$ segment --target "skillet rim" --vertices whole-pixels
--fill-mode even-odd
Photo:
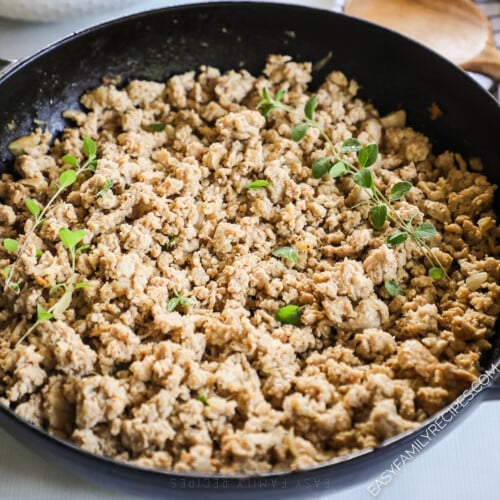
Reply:
[[[396,435],[382,442],[379,446],[364,448],[348,455],[321,462],[311,467],[297,470],[280,470],[257,474],[207,474],[187,472],[182,473],[138,465],[89,452],[70,441],[53,435],[44,429],[33,424],[18,415],[11,409],[0,403],[0,417],[12,420],[28,428],[32,432],[36,432],[42,438],[90,460],[95,460],[110,467],[133,471],[164,478],[225,480],[236,481],[243,479],[268,478],[285,478],[291,475],[295,477],[333,468],[337,465],[358,462],[367,457],[375,456],[383,450],[397,447],[412,437],[416,437],[433,423],[444,416],[450,414],[451,410],[470,388],[469,387],[451,403],[421,423],[415,428]],[[167,12],[183,12],[188,10],[220,8],[275,7],[285,10],[313,11],[319,13],[327,14],[332,17],[347,18],[354,22],[370,26],[376,31],[389,32],[393,38],[400,38],[426,52],[456,73],[456,77],[465,78],[474,84],[476,91],[488,97],[491,106],[495,105],[500,118],[500,103],[485,89],[478,84],[466,71],[452,63],[435,51],[412,39],[395,31],[355,17],[325,9],[310,6],[269,2],[252,1],[234,2],[215,2],[191,3],[147,10],[111,19],[98,24],[77,30],[49,44],[33,54],[22,58],[0,69],[0,86],[12,76],[40,58],[64,45],[72,43],[82,37],[131,21],[136,21]],[[491,390],[500,380],[500,354],[485,367],[483,372],[495,371],[496,375],[485,385],[475,392],[465,405],[453,414],[452,421],[461,416],[475,399],[483,400],[486,392]]]

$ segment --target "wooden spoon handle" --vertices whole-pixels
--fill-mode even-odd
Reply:
[[[472,59],[462,64],[461,67],[465,70],[483,74],[496,80],[500,80],[500,51],[495,47],[492,36],[488,41],[483,51]]]

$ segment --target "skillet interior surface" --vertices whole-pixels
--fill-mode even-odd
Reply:
[[[473,155],[482,157],[488,167],[494,167],[499,161],[498,127],[500,120],[500,109],[493,99],[459,69],[416,43],[374,25],[338,14],[302,7],[237,2],[238,4],[212,4],[190,8],[177,8],[136,16],[79,34],[20,64],[15,70],[1,79],[0,108],[0,142],[3,146],[0,159],[7,160],[5,146],[8,141],[32,129],[34,118],[47,122],[52,132],[60,131],[65,124],[60,114],[63,110],[78,105],[78,98],[87,89],[100,83],[102,76],[122,76],[124,82],[132,77],[160,80],[173,74],[199,68],[202,63],[224,69],[244,67],[251,72],[261,72],[267,53],[289,54],[298,60],[319,61],[331,51],[332,56],[324,68],[316,73],[313,88],[333,69],[339,69],[362,84],[360,97],[372,100],[382,113],[401,108],[407,109],[410,124],[433,139],[438,149],[449,148],[462,152],[466,156]],[[445,112],[441,118],[432,121],[429,110],[433,101]],[[492,168],[489,172],[492,181],[499,183],[500,171]],[[16,125],[12,130],[5,126],[12,121]]]
[[[84,91],[99,84],[103,76],[121,76],[123,82],[133,78],[161,80],[170,75],[196,69],[200,64],[213,65],[223,70],[242,67],[254,73],[261,72],[268,53],[290,54],[294,59],[319,61],[331,51],[332,57],[322,69],[316,72],[312,88],[324,79],[328,72],[339,69],[362,84],[361,97],[372,101],[382,114],[401,108],[407,109],[409,124],[432,138],[435,151],[449,149],[460,152],[466,157],[477,156],[482,157],[489,180],[500,184],[500,108],[495,101],[462,71],[418,44],[396,34],[360,20],[324,11],[293,6],[249,3],[228,3],[166,9],[134,16],[79,33],[52,46],[0,76],[0,170],[11,169],[12,158],[6,149],[8,142],[33,130],[35,119],[47,122],[50,131],[55,134],[67,125],[60,115],[64,109],[79,107],[78,99]],[[500,339],[497,325],[493,351],[484,356],[483,364],[485,368],[499,359]],[[429,108],[435,101],[444,112],[438,120],[431,119]],[[12,429],[16,427],[12,419],[6,423]],[[39,437],[41,445],[47,445],[45,438]],[[342,469],[347,479],[348,465]]]

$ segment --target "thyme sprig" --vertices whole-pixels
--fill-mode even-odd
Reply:
[[[31,236],[43,223],[48,211],[55,203],[64,191],[74,184],[80,174],[87,171],[91,172],[95,172],[97,163],[97,148],[95,142],[89,137],[83,138],[83,150],[86,160],[80,165],[75,157],[71,155],[66,155],[62,157],[62,162],[74,168],[68,169],[61,173],[58,179],[55,192],[43,208],[37,201],[29,198],[25,200],[26,207],[34,218],[32,225],[25,235],[23,243],[20,246],[16,240],[8,238],[3,241],[3,245],[6,251],[16,256],[14,262],[4,268],[1,274],[4,281],[4,290],[10,289],[18,293],[19,291],[19,283],[13,281],[14,273],[22,256],[26,250]]]
[[[397,231],[390,233],[385,242],[390,247],[395,247],[402,244],[409,239],[414,241],[422,254],[431,264],[427,274],[434,279],[449,278],[443,265],[426,241],[438,234],[435,228],[430,222],[424,222],[418,225],[413,225],[413,217],[406,221],[392,203],[401,200],[412,189],[413,185],[405,181],[398,182],[391,187],[390,193],[387,197],[377,186],[370,167],[376,163],[379,154],[378,147],[375,143],[364,146],[355,138],[349,138],[339,145],[334,144],[324,129],[315,118],[315,111],[318,103],[316,94],[309,98],[301,112],[282,102],[285,92],[282,88],[272,97],[267,88],[262,89],[262,98],[257,106],[265,117],[275,109],[282,110],[299,120],[291,130],[291,139],[299,143],[304,137],[310,127],[317,129],[331,150],[331,156],[318,158],[312,164],[312,176],[319,179],[328,173],[333,179],[347,175],[352,175],[353,181],[367,193],[369,198],[361,203],[370,205],[369,218],[370,223],[377,231],[384,228],[386,221],[390,222]],[[356,153],[357,165],[349,159],[348,154]],[[395,290],[393,286],[389,293],[394,296]]]

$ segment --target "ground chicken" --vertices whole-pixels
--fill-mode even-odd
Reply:
[[[410,181],[412,189],[393,205],[402,221],[433,222],[438,234],[427,242],[451,279],[434,280],[427,275],[429,263],[413,240],[391,248],[385,239],[397,229],[390,219],[378,231],[370,223],[370,195],[349,176],[313,178],[312,163],[333,153],[317,128],[309,128],[300,142],[290,138],[298,117],[281,110],[271,110],[266,117],[256,108],[265,87],[271,95],[283,88],[282,102],[301,113],[310,95],[311,62],[293,62],[289,56],[270,55],[262,75],[252,76],[245,70],[222,72],[207,66],[157,82],[134,80],[120,88],[109,82],[85,93],[80,100],[85,110],[67,110],[63,116],[74,123],[53,139],[41,129],[9,145],[16,156],[13,173],[0,173],[0,263],[4,288],[0,301],[0,402],[27,420],[90,451],[143,466],[179,472],[245,474],[304,468],[372,446],[414,427],[452,401],[481,374],[480,354],[488,349],[500,303],[499,233],[492,209],[494,187],[455,153],[433,154],[430,139],[407,126],[403,109],[381,118],[375,108],[356,97],[358,85],[336,70],[317,88],[315,119],[336,145],[354,136],[364,145],[376,142],[381,152],[371,170],[380,193],[388,197],[395,182]],[[80,166],[87,162],[82,142],[88,135],[97,145],[97,160],[58,196],[35,231],[25,199],[35,200],[42,208],[52,196],[60,173],[71,167],[63,155],[72,155]],[[85,231],[75,253],[60,241],[60,228]],[[295,308],[299,324],[282,323],[275,315],[285,304]],[[8,237],[19,242],[19,252],[8,251]],[[356,153],[346,154],[356,165]]]

